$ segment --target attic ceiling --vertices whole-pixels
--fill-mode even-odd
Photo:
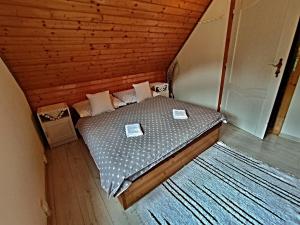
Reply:
[[[210,0],[62,0],[0,0],[0,55],[25,92],[33,108],[48,103],[62,101],[72,102],[83,97],[86,91],[103,89],[103,82],[106,88],[110,88],[110,80],[114,82],[114,89],[122,89],[131,82],[142,80],[162,80],[167,68],[210,3]],[[54,91],[59,97],[52,97]],[[43,94],[50,95],[46,98]],[[64,93],[65,89],[70,91]],[[69,94],[69,97],[62,97]]]

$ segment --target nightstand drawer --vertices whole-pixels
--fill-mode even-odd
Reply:
[[[45,132],[47,137],[51,143],[55,143],[60,142],[69,138],[72,138],[74,135],[71,125],[68,118],[64,118],[56,121],[51,121],[44,123],[45,128],[46,132]]]

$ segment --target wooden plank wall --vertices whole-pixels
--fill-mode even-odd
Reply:
[[[39,106],[64,101],[70,104],[85,98],[85,93],[90,93],[108,89],[112,92],[118,90],[129,88],[132,83],[146,80],[153,81],[161,81],[165,79],[165,71],[209,5],[210,0],[8,0],[0,0],[0,56],[5,62],[26,94],[33,109]]]

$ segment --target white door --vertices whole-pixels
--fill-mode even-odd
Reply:
[[[227,68],[225,85],[222,104],[222,111],[226,113],[230,122],[243,129],[260,138],[264,137],[269,119],[279,86],[286,62],[296,29],[300,13],[300,0],[237,0],[234,13],[233,30]],[[280,58],[283,58],[283,64],[277,78],[275,75],[276,68],[269,64],[277,64]]]

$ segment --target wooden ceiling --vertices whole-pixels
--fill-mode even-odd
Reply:
[[[72,103],[83,98],[86,92],[94,92],[106,89],[113,91],[128,88],[132,82],[147,80],[153,81],[164,80],[165,71],[209,5],[210,0],[0,0],[0,55],[7,65],[25,92],[32,107],[63,101]]]

